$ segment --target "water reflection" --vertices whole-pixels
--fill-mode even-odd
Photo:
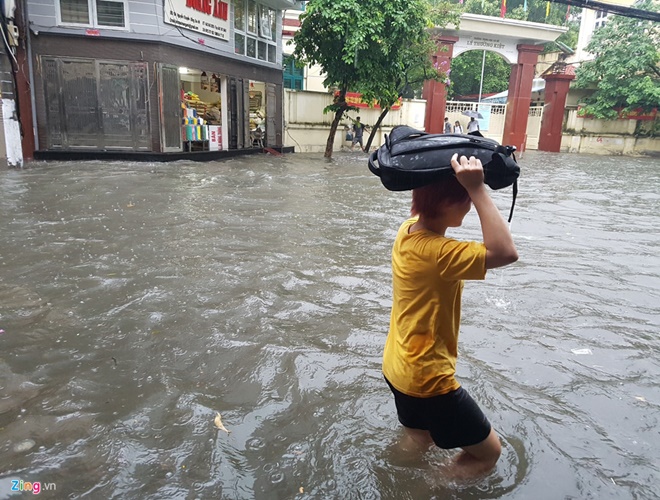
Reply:
[[[659,462],[658,412],[660,264],[657,257],[660,198],[660,181],[654,160],[557,155],[528,152],[522,160],[524,172],[512,228],[522,258],[515,266],[491,272],[486,282],[466,285],[458,375],[503,437],[503,457],[489,480],[468,486],[440,482],[436,470],[445,454],[437,449],[419,457],[402,457],[393,448],[399,432],[393,402],[380,373],[380,358],[389,317],[390,293],[389,252],[398,224],[407,214],[409,193],[388,193],[366,169],[365,156],[346,152],[328,163],[318,155],[261,156],[211,164],[50,163],[0,174],[0,363],[0,497],[10,496],[11,480],[55,482],[58,497],[185,498],[651,498],[654,494]],[[478,220],[473,213],[466,219],[466,235],[478,238]],[[493,195],[504,213],[508,210],[510,191]],[[218,411],[230,434],[212,425]]]

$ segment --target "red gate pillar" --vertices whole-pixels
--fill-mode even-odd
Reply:
[[[506,116],[502,144],[515,146],[520,151],[524,150],[524,146],[531,98],[532,87],[538,55],[543,50],[543,46],[521,44],[517,46],[518,52],[518,63],[511,66]]]
[[[424,82],[422,97],[426,100],[425,122],[424,120],[425,131],[431,133],[442,133],[446,104],[446,84],[435,80],[428,80]],[[436,38],[437,51],[433,56],[433,65],[438,71],[447,72],[450,68],[450,64],[453,54],[453,46],[458,41],[458,37],[448,36],[440,36]]]
[[[538,150],[552,152],[560,152],[561,146],[563,122],[566,100],[571,81],[575,78],[575,72],[573,67],[564,63],[556,63],[541,76],[546,80],[545,89],[545,104],[542,119],[538,146]]]

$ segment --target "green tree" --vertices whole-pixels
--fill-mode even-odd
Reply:
[[[456,25],[460,23],[460,10],[448,2],[437,2],[430,8],[427,0],[404,0],[394,1],[382,1],[383,15],[392,22],[386,22],[386,28],[391,34],[386,42],[392,45],[386,50],[372,52],[369,62],[360,68],[362,75],[358,87],[365,102],[372,103],[378,102],[381,112],[370,133],[364,150],[369,151],[378,130],[385,117],[406,91],[413,89],[420,91],[425,80],[444,80],[448,75],[432,66],[431,54],[437,52],[437,46],[431,38],[428,27],[444,27],[450,22]],[[419,15],[412,17],[401,9],[405,6],[412,7]],[[400,33],[392,33],[390,27],[393,23],[401,28]]]
[[[450,98],[462,95],[475,94],[479,93],[483,55],[483,50],[472,50],[461,54],[452,60],[450,77],[451,83],[448,89],[448,94]],[[511,69],[511,65],[499,55],[495,53],[487,51],[486,54],[484,76],[482,90],[484,94],[503,91],[508,88]]]
[[[505,17],[508,18],[548,24],[559,25],[564,24],[566,17],[567,5],[551,3],[549,13],[547,10],[547,0],[507,0],[507,5]],[[499,17],[501,12],[501,0],[466,0],[464,4],[464,11],[476,14]]]
[[[648,21],[614,15],[606,25],[596,30],[586,49],[595,56],[594,60],[582,63],[576,73],[575,87],[596,89],[586,100],[584,112],[597,118],[614,119],[619,116],[619,110],[625,112],[640,108],[645,111],[657,108],[660,102],[660,24]],[[650,0],[644,0],[635,4],[636,8],[657,11],[659,7]]]
[[[429,77],[440,78],[436,71],[430,71],[430,55],[432,48],[428,28],[441,17],[441,8],[451,9],[448,3],[443,2],[434,12],[426,0],[311,0],[301,16],[301,26],[294,38],[296,59],[304,64],[319,65],[325,74],[324,86],[338,91],[333,103],[323,111],[335,113],[326,145],[325,157],[331,157],[337,127],[345,112],[351,108],[345,100],[346,92],[351,91],[361,92],[366,102],[378,101],[383,110],[389,110],[398,98],[413,74],[413,69],[422,65],[422,73],[429,73]]]

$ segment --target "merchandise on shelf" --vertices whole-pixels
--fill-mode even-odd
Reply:
[[[184,141],[193,142],[208,141],[209,137],[208,132],[208,127],[201,125],[182,125],[182,138]]]

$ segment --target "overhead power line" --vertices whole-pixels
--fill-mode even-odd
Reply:
[[[592,0],[550,0],[554,3],[559,3],[576,7],[581,7],[593,10],[605,11],[627,17],[635,18],[657,22],[660,22],[660,12],[650,11],[626,6],[618,5]]]

